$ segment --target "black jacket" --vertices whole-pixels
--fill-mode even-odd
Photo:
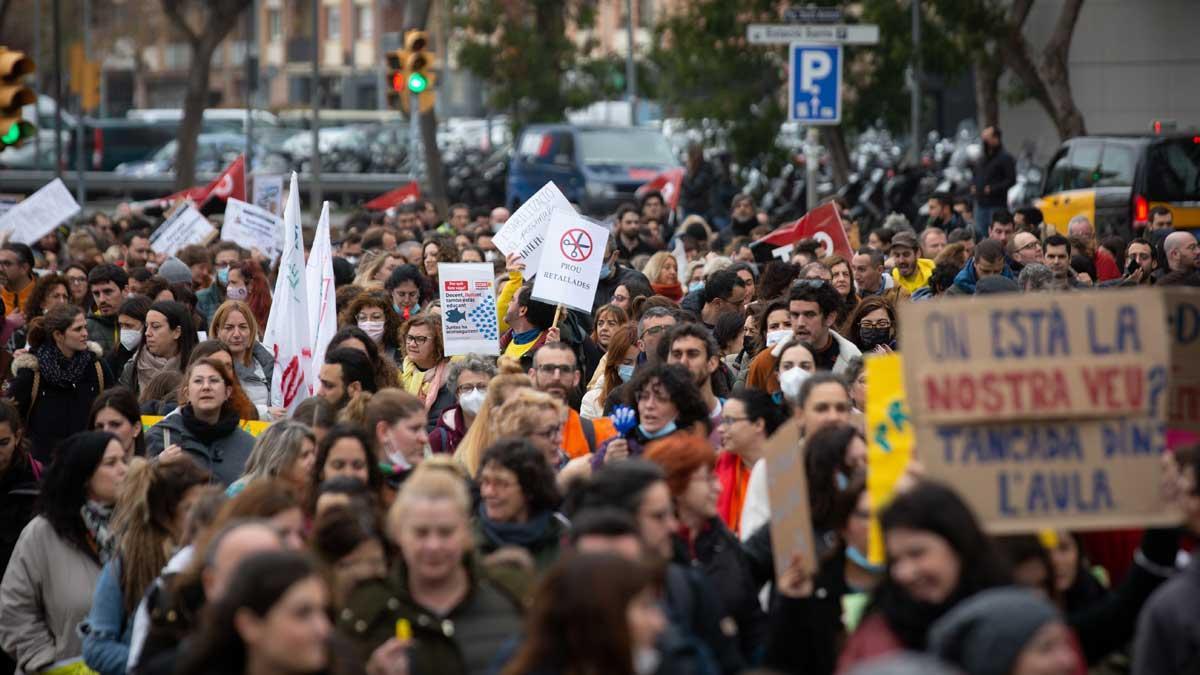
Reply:
[[[976,170],[974,175],[975,199],[980,206],[991,207],[1007,207],[1007,192],[1016,182],[1016,170],[1014,158],[1000,145],[992,155],[985,154]]]
[[[679,203],[685,214],[699,214],[708,219],[711,210],[713,189],[716,182],[716,177],[710,164],[706,161],[702,161],[695,172],[686,172],[680,186],[680,199]]]
[[[89,343],[94,362],[99,364],[99,373],[94,366],[86,369],[83,381],[69,388],[57,386],[40,377],[36,401],[31,400],[34,377],[38,370],[37,358],[31,353],[24,354],[14,360],[12,368],[15,375],[9,386],[9,396],[15,401],[18,411],[27,421],[27,435],[31,442],[33,457],[46,464],[51,460],[54,449],[61,440],[86,428],[92,402],[104,389],[114,387],[115,379],[100,355],[99,348],[95,343]],[[103,376],[102,383],[97,376]]]
[[[632,279],[642,281],[647,288],[651,284],[643,273],[626,266],[618,264],[613,266],[612,272],[608,278],[601,278],[598,283],[593,306],[593,314],[603,305],[610,303],[613,294],[618,286]]]
[[[708,587],[720,600],[728,615],[732,617],[737,627],[737,638],[743,657],[748,661],[754,660],[755,653],[762,645],[766,630],[766,619],[758,599],[759,584],[755,583],[750,564],[737,538],[719,518],[712,518],[704,529],[697,534],[690,547],[680,536],[674,538],[676,561],[700,570],[708,581]]]
[[[710,650],[722,673],[729,674],[740,672],[746,665],[738,644],[732,636],[726,633],[721,624],[728,615],[723,606],[720,597],[712,592],[710,582],[701,571],[687,566],[671,563],[667,568],[665,575],[665,603],[669,620],[681,629],[685,635],[696,639]]]
[[[114,347],[120,344],[118,319],[117,315],[109,316],[104,316],[97,314],[91,314],[86,317],[86,324],[88,331],[88,339],[93,341],[100,345],[103,354],[108,354],[113,351]]]
[[[34,514],[35,503],[39,493],[39,484],[29,457],[18,450],[14,454],[10,468],[0,476],[0,575],[6,570],[19,536]]]

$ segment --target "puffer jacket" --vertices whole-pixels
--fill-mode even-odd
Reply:
[[[81,657],[82,641],[77,628],[88,614],[101,569],[99,562],[60,537],[47,519],[38,515],[23,530],[0,586],[0,647],[17,661],[17,673],[36,673],[58,661]]]
[[[254,438],[241,428],[236,428],[227,436],[209,445],[204,443],[185,426],[181,413],[176,412],[166,416],[146,432],[146,449],[148,457],[155,457],[171,444],[178,445],[204,468],[210,471],[223,486],[227,487],[241,476],[254,443]]]
[[[37,401],[31,400],[34,379],[39,370],[37,357],[28,352],[15,358],[12,365],[13,378],[9,385],[8,394],[15,402],[19,412],[27,421],[27,436],[31,441],[33,457],[45,464],[52,458],[53,450],[61,440],[86,428],[92,402],[102,391],[115,385],[115,379],[104,360],[101,346],[94,342],[89,342],[88,347],[94,358],[94,365],[86,370],[82,381],[69,388],[54,385],[44,378],[38,377]]]

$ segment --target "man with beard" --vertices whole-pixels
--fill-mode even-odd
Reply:
[[[567,418],[564,423],[562,435],[563,452],[573,459],[592,453],[603,443],[617,434],[611,420],[607,417],[590,420],[581,418],[578,412],[578,405],[572,405],[571,399],[575,393],[581,378],[575,353],[571,346],[563,342],[548,342],[534,352],[533,366],[528,373],[536,389],[557,398],[567,409]]]
[[[659,223],[665,222],[666,218],[666,209],[663,197],[661,193],[657,191],[648,191],[642,198],[640,205],[640,209],[641,215],[644,220]]]
[[[674,327],[667,336],[666,362],[670,364],[680,364],[687,368],[700,392],[705,404],[710,411],[711,430],[709,440],[713,447],[720,447],[720,435],[718,429],[723,411],[724,399],[715,395],[712,384],[713,376],[720,364],[719,346],[711,334],[705,328],[694,323],[684,323]]]
[[[343,409],[348,401],[362,391],[373,393],[377,391],[373,372],[369,358],[359,350],[347,347],[342,347],[328,352],[319,372],[317,395],[323,398],[337,410]]]
[[[637,256],[642,254],[651,255],[657,250],[641,237],[641,219],[635,206],[631,204],[624,204],[617,211],[616,217],[617,247],[619,259],[627,263]]]
[[[831,370],[835,373],[843,373],[849,366],[851,359],[862,356],[859,348],[832,329],[841,303],[841,298],[829,282],[818,280],[800,280],[792,286],[788,299],[788,307],[794,336],[811,345],[817,370]],[[747,387],[771,392],[771,376],[775,371],[775,365],[787,340],[777,344],[774,348],[762,350],[751,362],[746,382]]]
[[[1006,207],[1008,190],[1016,183],[1015,159],[1002,147],[1002,131],[996,126],[988,126],[982,132],[983,155],[975,173],[971,193],[975,200],[974,213],[975,226],[981,239],[988,236],[987,230],[991,225],[993,212]]]
[[[739,194],[733,198],[731,206],[731,220],[730,231],[732,236],[750,236],[752,230],[759,225],[753,198],[745,194]]]
[[[98,343],[106,354],[110,353],[119,340],[118,311],[124,299],[124,295],[128,281],[128,274],[120,267],[110,262],[95,266],[88,274],[88,281],[93,297],[95,313],[87,318],[87,330],[89,339]]]
[[[918,289],[927,285],[935,265],[933,260],[918,257],[919,249],[916,236],[912,233],[907,231],[898,232],[893,238],[891,254],[896,263],[891,274],[898,285],[907,290],[910,294]]]

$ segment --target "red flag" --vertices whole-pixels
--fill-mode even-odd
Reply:
[[[659,191],[662,195],[668,210],[672,211],[676,209],[679,199],[681,183],[684,175],[684,169],[676,168],[659,173],[648,182],[638,188],[635,194],[640,199],[649,191]]]
[[[231,198],[246,201],[245,184],[245,172],[244,157],[239,155],[219,176],[206,186],[196,186],[169,196],[164,199],[170,202],[180,199],[191,198],[198,210],[202,210],[207,203],[214,199],[225,201]]]
[[[366,203],[365,208],[371,210],[381,211],[398,206],[402,204],[414,202],[421,196],[419,185],[416,181],[412,182],[383,194]]]
[[[754,243],[768,245],[774,248],[780,247],[810,238],[822,243],[825,247],[823,255],[837,254],[849,261],[853,253],[838,210],[834,203],[830,202],[811,211],[796,221],[782,225]]]

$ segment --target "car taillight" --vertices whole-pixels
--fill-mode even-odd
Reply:
[[[1147,199],[1141,195],[1134,195],[1133,202],[1133,219],[1135,223],[1144,223],[1148,221],[1149,211],[1149,204]]]
[[[91,160],[93,170],[98,170],[102,167],[103,153],[103,133],[98,127],[93,130],[93,150]]]

